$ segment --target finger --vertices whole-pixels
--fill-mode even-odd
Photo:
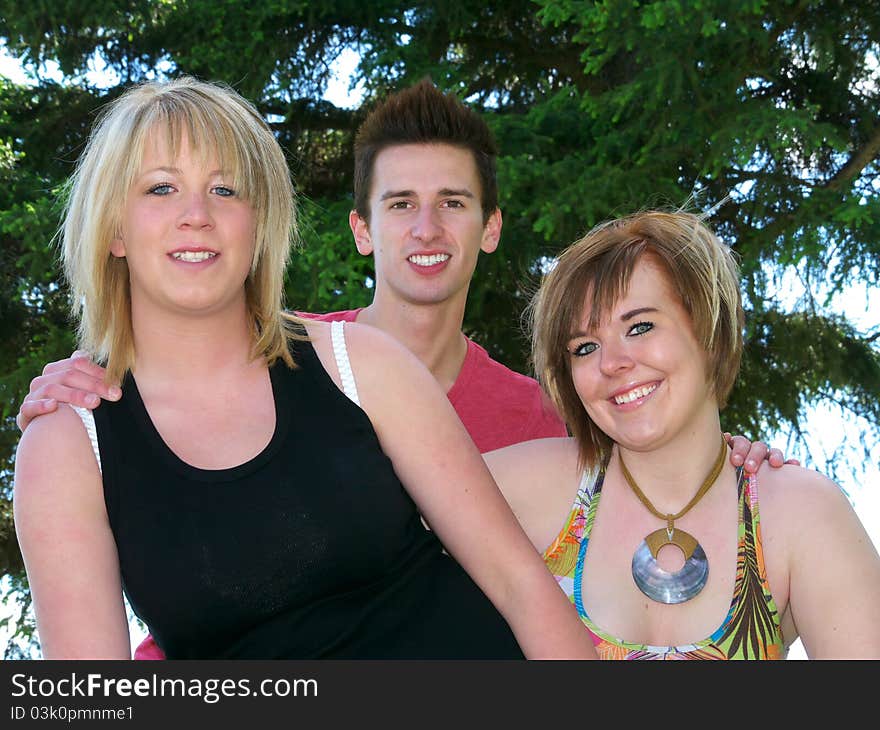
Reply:
[[[31,381],[28,397],[39,398],[54,398],[60,401],[92,408],[97,406],[98,401],[94,400],[88,405],[78,400],[70,400],[71,391],[80,391],[87,394],[94,394],[95,397],[113,401],[118,400],[121,396],[121,391],[118,386],[106,383],[100,378],[76,368],[65,370],[39,376]]]
[[[20,431],[23,433],[31,421],[36,417],[57,410],[57,401],[50,399],[34,399],[23,402],[19,412],[16,417],[16,423]]]
[[[744,462],[744,469],[748,472],[752,473],[756,472],[761,464],[767,456],[769,450],[767,445],[759,440],[751,444]]]
[[[742,436],[732,436],[725,434],[728,444],[731,449],[730,462],[736,467],[743,465],[744,461],[749,450],[750,443],[749,440]]]
[[[42,375],[48,375],[60,372],[65,372],[69,370],[77,370],[87,374],[98,380],[104,380],[106,373],[105,369],[90,360],[87,354],[81,351],[76,351],[71,357],[61,360],[49,363],[43,367]]]
[[[94,362],[88,354],[88,353],[77,351],[71,361],[77,369],[103,381],[106,380],[107,374],[106,368]]]
[[[754,473],[766,456],[768,448],[762,441],[751,442],[743,436],[738,435],[732,437],[730,442],[731,446],[731,452],[730,461],[735,466],[743,465],[746,471]]]
[[[801,465],[801,463],[798,459],[790,458],[785,461],[785,464],[789,464],[799,466]]]
[[[36,400],[51,399],[59,402],[90,409],[96,408],[100,404],[101,396],[94,392],[94,388],[84,389],[73,387],[60,383],[51,382],[41,387],[28,397]]]
[[[45,375],[77,367],[73,361],[77,358],[71,357],[48,363],[42,369],[41,374]]]
[[[781,467],[785,463],[784,456],[779,448],[770,448],[768,454],[767,459],[771,467],[777,468]]]

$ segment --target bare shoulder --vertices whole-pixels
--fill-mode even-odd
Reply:
[[[424,370],[426,374],[431,375],[411,352],[390,335],[379,329],[369,325],[355,322],[344,322],[344,345],[358,385],[368,387],[369,381],[377,379],[381,382],[391,382],[402,373]],[[311,343],[324,367],[338,385],[340,384],[337,359],[333,347],[330,322],[308,321],[306,327]]]
[[[381,364],[393,367],[399,362],[403,363],[401,367],[411,366],[411,363],[420,363],[410,350],[391,335],[371,325],[355,322],[346,322],[344,330],[346,344],[350,352],[357,356],[359,362],[368,365]]]
[[[57,463],[69,467],[93,465],[97,472],[97,462],[84,424],[79,415],[67,403],[60,403],[56,411],[35,418],[21,437],[16,454],[16,472],[25,467],[30,467],[43,470]]]
[[[783,612],[783,629],[788,641],[799,635],[810,658],[869,658],[878,656],[880,637],[876,619],[880,596],[880,557],[872,540],[841,487],[823,474],[800,466],[786,465],[779,469],[760,468],[758,474],[761,527],[767,573],[777,604]]]
[[[370,349],[377,348],[381,351],[408,351],[395,338],[383,331],[373,326],[363,323],[344,321],[344,336],[347,348]],[[326,345],[331,347],[331,329],[335,323],[330,321],[310,320],[302,320],[310,340],[314,346],[318,347]]]
[[[520,472],[538,473],[548,477],[564,477],[578,474],[577,461],[578,452],[575,440],[570,437],[555,437],[526,441],[485,453],[484,458],[492,471],[515,473]]]
[[[323,363],[325,354],[330,352],[331,345],[330,332],[330,323],[325,321],[304,319],[301,322],[306,332],[309,341]]]
[[[825,533],[859,531],[863,529],[857,516],[846,494],[838,484],[820,472],[800,466],[787,464],[776,470],[763,465],[757,475],[762,522],[766,533],[786,538],[790,544],[797,545],[803,539],[815,533],[815,526],[821,524]]]
[[[59,404],[59,408],[54,412],[40,416],[33,421],[22,436],[16,453],[14,487],[17,522],[31,514],[39,516],[47,509],[59,514],[69,506],[74,509],[89,509],[97,504],[103,507],[100,473],[96,457],[84,425],[78,414],[66,404]]]
[[[797,465],[786,464],[779,468],[769,468],[765,463],[759,470],[757,477],[760,487],[760,497],[762,508],[779,509],[792,513],[808,516],[822,510],[849,504],[845,494],[838,484],[820,472]]]
[[[309,338],[313,342],[318,339],[328,338],[329,336],[331,322],[327,321],[303,318],[297,322],[304,327]]]
[[[576,441],[568,436],[533,440],[516,444],[484,454],[484,458],[497,484],[538,551],[546,548],[556,536],[573,504],[583,472],[578,465],[578,451]]]

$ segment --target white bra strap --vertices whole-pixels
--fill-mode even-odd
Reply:
[[[90,441],[96,458],[100,473],[102,473],[102,467],[96,431],[94,416],[91,410],[76,406],[70,406],[77,414],[83,423]]]
[[[356,405],[360,406],[360,402],[354,377],[351,367],[344,336],[344,320],[331,321],[331,339],[337,367],[340,375],[343,391]]]

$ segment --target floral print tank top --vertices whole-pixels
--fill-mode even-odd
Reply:
[[[653,646],[625,642],[609,634],[596,625],[586,613],[581,599],[584,559],[600,497],[604,475],[600,472],[585,473],[567,522],[557,537],[544,553],[544,561],[578,611],[596,646],[600,659],[624,659],[629,660],[652,659],[668,660],[699,659],[783,659],[785,655],[779,615],[767,581],[761,539],[756,475],[749,476],[740,468],[738,472],[738,540],[735,585],[729,611],[719,627],[708,637],[696,643],[676,646]]]

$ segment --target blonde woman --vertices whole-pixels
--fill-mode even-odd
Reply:
[[[122,591],[168,658],[491,658],[558,657],[594,658],[593,644],[502,498],[477,451],[433,377],[400,344],[366,325],[306,323],[282,314],[282,282],[293,226],[293,194],[284,157],[272,133],[250,104],[229,88],[187,78],[135,87],[107,107],[91,135],[70,187],[62,235],[64,264],[80,326],[80,345],[124,383],[122,399],[89,413],[64,406],[31,424],[18,446],[15,480],[15,521],[32,591],[43,656],[129,658],[130,650]],[[421,511],[436,533],[420,526]]]
[[[571,430],[572,438],[536,441],[485,454],[495,477],[522,524],[579,613],[602,659],[781,659],[799,635],[809,657],[880,658],[880,557],[840,488],[821,474],[792,464],[751,475],[730,465],[719,416],[737,375],[742,347],[743,310],[740,303],[738,270],[731,253],[697,216],[681,212],[648,211],[603,224],[569,247],[543,282],[532,307],[533,357],[538,375]]]

